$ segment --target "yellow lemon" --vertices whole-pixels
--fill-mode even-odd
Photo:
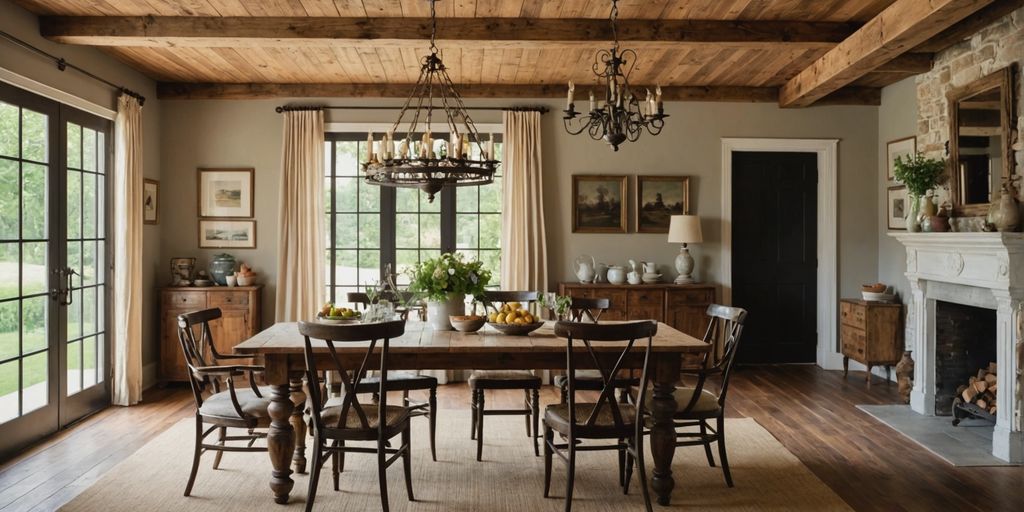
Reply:
[[[535,320],[531,314],[527,313],[523,318],[525,323],[531,324],[535,322]]]
[[[506,317],[506,315],[502,313],[498,313],[495,318],[494,322],[500,324],[505,323]]]
[[[514,320],[514,324],[518,325],[522,325],[526,323],[523,318],[517,318]]]
[[[498,313],[493,312],[488,315],[488,320],[493,323],[494,321],[495,323],[498,315]]]
[[[516,310],[520,309],[522,305],[518,302],[509,302],[508,305],[511,309]]]

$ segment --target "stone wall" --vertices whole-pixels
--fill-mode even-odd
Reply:
[[[932,158],[946,158],[946,143],[949,139],[947,92],[953,88],[966,85],[988,74],[1016,63],[1018,71],[1016,96],[1016,127],[1024,127],[1024,80],[1020,80],[1020,71],[1024,64],[1024,8],[1021,8],[983,29],[970,38],[937,54],[931,71],[920,75],[916,78],[918,111],[917,132],[917,150]],[[1024,176],[1024,145],[1016,130],[1012,135],[1015,152],[1015,173]]]

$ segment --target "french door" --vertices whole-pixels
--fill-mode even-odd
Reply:
[[[111,122],[5,84],[0,84],[0,459],[110,403],[108,346],[109,302],[109,246],[107,237],[110,140]]]

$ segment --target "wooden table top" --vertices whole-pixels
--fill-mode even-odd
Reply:
[[[411,320],[406,323],[405,335],[390,341],[389,353],[410,353],[493,352],[497,353],[526,352],[566,353],[566,339],[556,337],[554,333],[554,322],[549,321],[528,336],[512,336],[503,334],[487,326],[475,333],[463,333],[455,331],[434,331],[427,323]],[[293,354],[303,352],[304,339],[294,322],[280,322],[234,347],[236,352],[259,354]],[[659,323],[657,332],[653,340],[653,351],[666,353],[704,353],[712,347],[701,340],[679,331],[663,323]],[[338,351],[358,351],[364,353],[368,342],[336,344]],[[594,350],[621,351],[624,343],[597,343]],[[313,341],[326,351],[326,344],[318,339]],[[581,342],[578,350],[586,350]]]

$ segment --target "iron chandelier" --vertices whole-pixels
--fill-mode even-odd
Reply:
[[[601,50],[596,54],[592,69],[598,85],[597,89],[604,91],[605,100],[596,102],[593,90],[589,93],[589,113],[585,115],[575,110],[574,99],[575,85],[570,80],[567,97],[567,106],[563,120],[566,131],[574,136],[586,131],[593,140],[604,140],[616,151],[624,141],[636,142],[644,130],[653,135],[658,135],[664,126],[664,119],[668,117],[664,112],[660,86],[656,87],[654,96],[648,88],[645,99],[641,101],[633,92],[629,84],[628,78],[635,64],[637,53],[631,49],[621,50],[617,37],[616,24],[618,14],[617,0],[612,0],[610,19],[614,46],[609,50]]]
[[[485,148],[474,124],[443,63],[435,41],[437,29],[435,0],[430,0],[432,28],[429,54],[423,58],[420,76],[391,129],[383,135],[379,142],[374,142],[372,132],[368,134],[368,158],[362,165],[366,181],[380,186],[418,188],[427,194],[428,202],[433,202],[436,193],[446,186],[477,186],[491,183],[499,161],[494,159],[494,140],[492,135]],[[443,112],[450,138],[436,149],[431,129],[435,111]],[[405,133],[396,148],[395,133]],[[402,131],[403,121],[408,113],[411,117]],[[475,145],[477,150],[475,157],[471,147]]]

